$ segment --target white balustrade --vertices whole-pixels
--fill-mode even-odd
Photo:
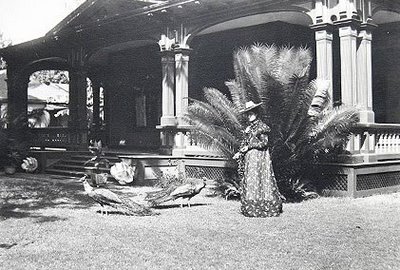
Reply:
[[[392,124],[359,124],[353,129],[353,134],[350,139],[346,148],[350,153],[355,154],[374,154],[378,156],[378,159],[382,158],[382,160],[387,159],[400,159],[400,125]]]

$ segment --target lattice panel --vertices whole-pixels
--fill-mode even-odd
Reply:
[[[357,180],[357,184],[356,189],[357,191],[362,190],[367,190],[379,188],[389,187],[393,186],[400,185],[400,172],[388,172],[386,173],[381,173],[365,175],[358,175]]]
[[[228,177],[234,173],[234,170],[232,169],[216,167],[191,166],[185,166],[186,168],[186,173],[187,177],[194,178],[199,178],[206,177],[207,179],[214,180],[221,180],[227,177]]]
[[[343,191],[347,191],[347,175],[325,175],[325,179],[323,189],[330,190],[336,190]]]

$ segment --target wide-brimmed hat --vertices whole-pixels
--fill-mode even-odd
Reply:
[[[262,102],[258,103],[254,103],[253,101],[248,101],[247,103],[246,101],[244,108],[239,112],[244,113],[250,111],[258,107],[262,104]]]

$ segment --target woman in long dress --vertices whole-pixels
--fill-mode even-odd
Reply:
[[[238,160],[239,174],[242,178],[241,209],[242,214],[249,217],[262,217],[279,216],[282,211],[282,200],[276,182],[269,151],[268,136],[270,128],[258,118],[258,108],[262,103],[256,104],[249,100],[242,112],[247,114],[249,124],[245,131],[245,137],[241,144],[240,151],[233,157]]]

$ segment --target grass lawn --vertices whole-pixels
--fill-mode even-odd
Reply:
[[[178,200],[156,210],[160,215],[146,217],[126,216],[115,213],[108,216],[102,216],[97,212],[99,207],[84,194],[82,185],[75,179],[38,175],[17,174],[11,177],[0,175],[0,269],[286,269],[400,269],[400,193],[356,199],[322,198],[295,204],[285,204],[282,216],[277,218],[246,218],[239,213],[239,202],[201,195],[194,198],[192,208],[180,208]],[[116,192],[130,193],[140,199],[148,187],[118,188]]]

